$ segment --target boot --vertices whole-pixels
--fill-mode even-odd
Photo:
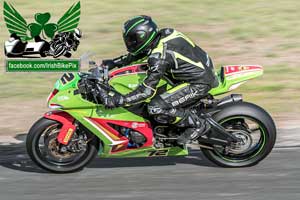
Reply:
[[[209,131],[211,127],[207,120],[203,118],[201,118],[196,114],[192,112],[189,112],[186,118],[185,118],[178,123],[178,126],[181,127],[187,127],[185,131],[177,138],[177,143],[181,145],[191,143],[192,140],[194,140],[203,135],[208,131]]]

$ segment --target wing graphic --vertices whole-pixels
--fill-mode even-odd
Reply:
[[[9,32],[12,34],[14,33],[18,35],[23,41],[31,39],[27,36],[27,23],[25,20],[15,8],[10,4],[4,1],[3,7],[3,11],[4,19],[5,22]]]
[[[76,2],[78,3],[72,5],[66,13],[59,19],[57,23],[58,27],[58,32],[70,32],[74,30],[78,26],[80,18],[80,2]]]

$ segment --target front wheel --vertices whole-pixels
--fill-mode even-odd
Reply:
[[[27,135],[26,144],[27,151],[30,157],[37,165],[46,170],[57,173],[67,173],[77,171],[84,167],[94,158],[97,153],[98,140],[88,133],[83,130],[77,129],[68,145],[63,145],[57,142],[57,136],[61,128],[61,124],[55,121],[50,120],[45,118],[42,118],[34,124]]]
[[[213,149],[202,149],[203,153],[209,160],[222,167],[247,167],[255,165],[267,156],[271,151],[275,143],[276,137],[276,128],[272,119],[268,113],[257,105],[245,102],[240,102],[225,105],[220,108],[222,110],[213,116],[216,121],[226,129],[226,131],[240,138],[240,142],[226,147],[222,146],[213,146]]]

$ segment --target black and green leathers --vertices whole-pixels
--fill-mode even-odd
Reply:
[[[203,128],[208,126],[205,120],[201,120],[198,116],[192,114],[191,110],[182,108],[196,102],[207,95],[209,90],[219,84],[213,68],[213,64],[211,59],[206,52],[196,45],[186,36],[180,32],[170,28],[161,29],[155,41],[152,50],[146,54],[134,55],[130,54],[111,60],[115,65],[119,67],[128,65],[138,60],[142,59],[147,60],[148,66],[147,76],[144,81],[135,91],[123,96],[118,96],[119,101],[115,101],[117,106],[124,105],[132,105],[152,97],[152,99],[148,106],[149,114],[154,115],[156,120],[162,123],[173,123],[179,126],[190,127],[201,131],[198,132],[204,132]],[[163,77],[171,81],[176,87],[160,95],[156,95],[157,86],[159,82]],[[196,134],[188,134],[191,136]]]
[[[158,84],[161,78],[166,77],[176,85],[187,83],[193,85],[197,84],[206,85],[210,88],[217,86],[218,82],[214,72],[212,61],[206,52],[196,45],[187,37],[183,34],[173,29],[167,28],[160,31],[155,45],[149,55],[145,54],[134,56],[130,54],[119,57],[113,60],[116,66],[120,67],[128,65],[143,58],[147,60],[149,68],[147,72],[149,74],[141,86],[135,91],[125,96],[124,102],[130,105],[144,100],[150,97],[155,93],[157,84]]]

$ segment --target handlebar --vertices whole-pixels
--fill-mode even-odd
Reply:
[[[104,90],[110,90],[110,88],[108,84],[109,78],[109,70],[108,66],[101,65],[97,65],[94,61],[90,61],[88,66],[93,67],[87,71],[89,72],[80,72],[81,80],[78,84],[79,92],[83,97],[83,98],[96,103],[99,104],[100,100],[97,97],[99,93],[99,87],[104,88],[106,89]]]
[[[92,68],[88,71],[90,72],[90,76],[86,77],[89,79],[94,79],[101,83],[107,84],[109,79],[109,70],[108,66],[101,65],[97,65],[94,61],[90,61],[89,64],[89,66]]]

